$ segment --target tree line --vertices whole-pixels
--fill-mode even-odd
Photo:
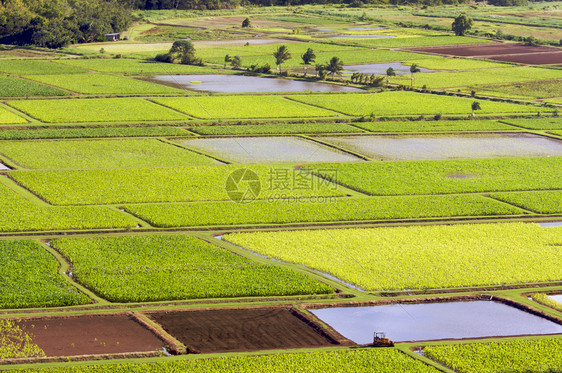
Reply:
[[[132,23],[131,8],[120,0],[0,0],[0,44],[33,45],[52,48],[63,47],[71,43],[80,43],[104,40],[104,34],[125,31]]]

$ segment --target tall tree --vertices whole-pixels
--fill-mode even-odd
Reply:
[[[311,63],[315,62],[316,56],[312,48],[308,48],[306,52],[302,55],[300,55],[304,65],[305,65],[304,70],[304,74],[306,77],[307,70],[307,66],[313,64]]]
[[[464,36],[466,32],[467,31],[471,29],[473,24],[473,20],[465,14],[461,14],[455,18],[452,24],[452,31],[454,31],[456,36]]]
[[[417,64],[413,63],[410,67],[411,79],[411,85],[413,88],[414,80],[414,74],[419,72],[421,71]]]
[[[281,71],[281,64],[292,58],[292,57],[286,45],[282,45],[278,47],[278,48],[273,54],[274,57],[278,68],[279,74]]]
[[[333,80],[335,74],[341,75],[341,73],[343,70],[344,64],[342,60],[341,60],[337,57],[332,57],[329,62],[326,68],[331,74]]]
[[[396,76],[396,74],[395,70],[391,67],[389,67],[386,71],[387,80],[386,78],[387,86],[389,83],[389,78],[395,76]]]
[[[193,45],[190,41],[186,40],[179,40],[174,42],[169,52],[175,59],[179,59],[181,64],[194,64],[198,62],[195,56],[195,49]]]
[[[473,101],[471,105],[472,114],[473,118],[475,115],[475,111],[480,110],[481,110],[481,107],[479,102],[477,101]]]

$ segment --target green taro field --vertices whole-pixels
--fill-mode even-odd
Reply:
[[[219,10],[165,10],[134,10],[135,23],[121,33],[122,40],[73,44],[57,49],[0,44],[0,371],[33,372],[467,372],[561,372],[562,336],[546,328],[562,326],[562,305],[554,298],[562,293],[562,91],[560,2],[531,2],[523,6],[497,6],[484,2],[450,5],[354,4],[279,6],[221,6]],[[355,307],[391,305],[402,314],[405,305],[453,302],[492,301],[513,312],[513,323],[498,327],[504,316],[497,313],[498,325],[481,322],[481,314],[453,315],[450,324],[417,320],[421,327],[410,338],[394,337],[392,314],[373,313],[372,325],[357,328],[370,342],[377,331],[387,336],[365,345],[332,321],[315,316],[317,309],[337,307],[356,313]],[[175,41],[189,39],[201,64],[159,62]],[[473,27],[457,37],[450,26],[460,12],[473,17]],[[263,85],[228,86],[225,75],[262,79]],[[523,336],[509,330],[532,319],[544,325]],[[436,339],[429,329],[461,330],[457,338]],[[476,339],[460,317],[470,318],[485,331]],[[125,329],[107,320],[129,320],[136,328]],[[158,84],[155,75],[172,75],[173,84]],[[541,47],[526,46],[523,38],[533,35]],[[273,53],[285,46],[289,54],[277,61]],[[283,80],[284,92],[275,91],[272,79]],[[194,324],[180,312],[193,312],[199,316]],[[341,322],[355,322],[342,313]],[[294,91],[295,84],[312,84]],[[252,25],[241,28],[246,17]]]

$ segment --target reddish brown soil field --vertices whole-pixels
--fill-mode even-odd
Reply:
[[[518,44],[511,44],[495,43],[491,45],[477,46],[461,46],[439,47],[415,48],[412,50],[420,52],[426,52],[453,56],[474,57],[481,57],[497,61],[536,65],[553,64],[558,64],[562,63],[562,50],[555,48],[540,46],[535,47]]]
[[[226,309],[160,312],[147,315],[160,324],[169,333],[195,352],[208,353],[212,352],[245,351],[272,349],[299,348],[329,346],[339,344],[336,340],[323,333],[296,315],[293,311],[283,308],[261,308],[257,309]]]
[[[136,352],[146,352],[155,351],[163,348],[164,342],[151,332],[136,321],[132,316],[125,314],[113,314],[111,315],[92,315],[20,319],[19,323],[25,331],[33,335],[32,341],[45,351],[47,356],[67,356],[101,354],[110,354]]]
[[[511,54],[522,54],[548,52],[560,52],[560,49],[541,46],[535,47],[518,44],[514,44],[494,43],[494,44],[470,46],[433,47],[421,48],[414,48],[415,51],[443,54],[447,55],[472,57],[479,56],[491,56]]]
[[[541,65],[552,64],[558,64],[562,63],[562,51],[558,52],[548,53],[533,53],[523,54],[507,55],[490,57],[489,59],[498,61],[509,62],[513,62],[525,64]]]

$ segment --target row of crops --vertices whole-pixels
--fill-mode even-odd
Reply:
[[[463,116],[471,113],[472,99],[449,96],[431,95],[409,92],[384,92],[379,94],[293,95],[285,97],[272,95],[262,96],[216,96],[153,98],[149,100],[142,98],[110,98],[39,100],[27,100],[7,101],[8,105],[44,123],[55,123],[156,121],[161,122],[188,121],[194,118],[210,120],[219,119],[301,118],[359,116],[392,116],[435,115],[441,113],[445,115]],[[549,113],[554,112],[552,108],[497,102],[481,102],[481,114],[524,114]],[[3,113],[0,118],[5,123],[26,123],[24,119],[3,108]]]
[[[546,228],[527,223],[501,223],[495,224],[420,226],[384,228],[283,231],[227,234],[223,240],[261,256],[304,266],[330,275],[368,291],[379,291],[413,289],[418,290],[546,282],[557,281],[562,275],[559,258],[559,245],[562,228]],[[230,246],[231,252],[198,238],[182,234],[155,234],[117,237],[77,238],[56,239],[48,243],[72,265],[72,278],[103,298],[113,302],[140,302],[190,299],[279,296],[334,293],[333,287],[289,268],[256,258]],[[5,284],[0,293],[0,307],[7,308],[73,305],[87,303],[89,299],[58,274],[56,261],[44,246],[35,241],[23,240],[1,240],[1,256],[7,265],[3,273]]]
[[[60,368],[47,368],[28,370],[17,370],[21,372],[29,371],[48,373],[68,372],[77,373],[132,372],[174,372],[187,371],[208,372],[225,371],[242,373],[260,371],[297,371],[305,367],[307,372],[340,372],[344,371],[363,372],[389,372],[404,371],[420,373],[435,372],[440,370],[414,359],[395,349],[361,349],[355,350],[266,355],[260,356],[223,358],[192,360],[178,360],[170,362],[157,362],[76,366]],[[533,371],[540,372],[555,371],[562,368],[559,357],[561,339],[544,339],[536,340],[467,344],[444,346],[429,346],[424,348],[424,355],[443,363],[459,372],[465,373],[474,372],[482,373],[504,371],[505,367],[510,371]]]
[[[229,39],[210,42],[193,41],[206,67],[152,62],[154,54],[168,51],[172,43],[141,44],[137,41],[160,37],[153,28],[221,22],[221,17],[173,19],[170,26],[138,25],[128,42],[82,44],[65,51],[94,58],[0,60],[0,262],[4,264],[0,276],[0,359],[40,356],[63,360],[62,352],[41,351],[42,339],[55,324],[35,329],[37,337],[5,319],[19,319],[29,325],[45,321],[79,323],[80,318],[119,315],[175,351],[199,351],[153,317],[156,313],[165,318],[192,311],[212,320],[212,311],[245,311],[263,308],[274,314],[280,307],[316,332],[336,335],[330,346],[352,343],[311,312],[319,307],[417,302],[487,299],[489,294],[559,321],[556,301],[547,295],[560,292],[562,227],[543,227],[527,221],[557,219],[562,212],[562,157],[539,155],[468,159],[388,161],[323,135],[352,134],[362,139],[444,136],[448,134],[543,140],[554,148],[562,134],[562,121],[554,108],[529,99],[558,97],[559,70],[465,58],[449,58],[397,48],[455,44],[484,45],[491,41],[414,28],[371,30],[366,34],[385,38],[326,38],[316,27],[335,27],[333,35],[359,36],[346,21],[272,12],[260,18],[297,24],[271,26],[270,32],[291,34],[291,39],[262,45],[250,38],[266,29],[233,30],[250,39],[231,43],[232,30],[186,29],[195,33],[212,31]],[[246,350],[241,340],[236,354],[224,357],[221,348],[237,335],[221,328],[219,340],[213,341],[215,330],[202,330],[202,337],[219,352],[212,357],[200,355],[72,363],[74,352],[66,362],[12,366],[16,371],[65,372],[263,372],[403,372],[557,371],[561,347],[559,336],[462,341],[424,341],[387,348],[333,347],[273,352],[266,346]],[[348,65],[398,62],[438,71],[387,77],[390,84],[449,91],[438,94],[386,89],[327,94],[306,92],[285,94],[206,94],[153,83],[151,74],[232,74],[224,55],[241,56],[241,68],[273,63],[272,51],[285,44],[294,56],[280,67],[290,75],[306,73],[299,57],[310,48],[316,53],[316,63],[326,63],[336,55]],[[195,140],[228,140],[247,153],[268,148],[277,135],[292,135],[289,139],[350,156],[351,160],[317,160],[314,148],[298,161],[261,160],[245,164],[224,151],[196,148]],[[247,339],[258,338],[250,323],[256,322],[266,330],[267,317],[253,321],[238,317]],[[240,188],[239,169],[252,176],[249,200]],[[97,353],[113,357],[101,337],[91,334]],[[529,103],[484,99],[481,94],[528,99]],[[156,356],[155,350],[135,351],[118,357]],[[242,136],[252,134],[255,148],[245,147]],[[303,20],[315,22],[300,35],[298,27]],[[78,328],[81,339],[91,332]],[[482,106],[473,115],[475,100]]]

